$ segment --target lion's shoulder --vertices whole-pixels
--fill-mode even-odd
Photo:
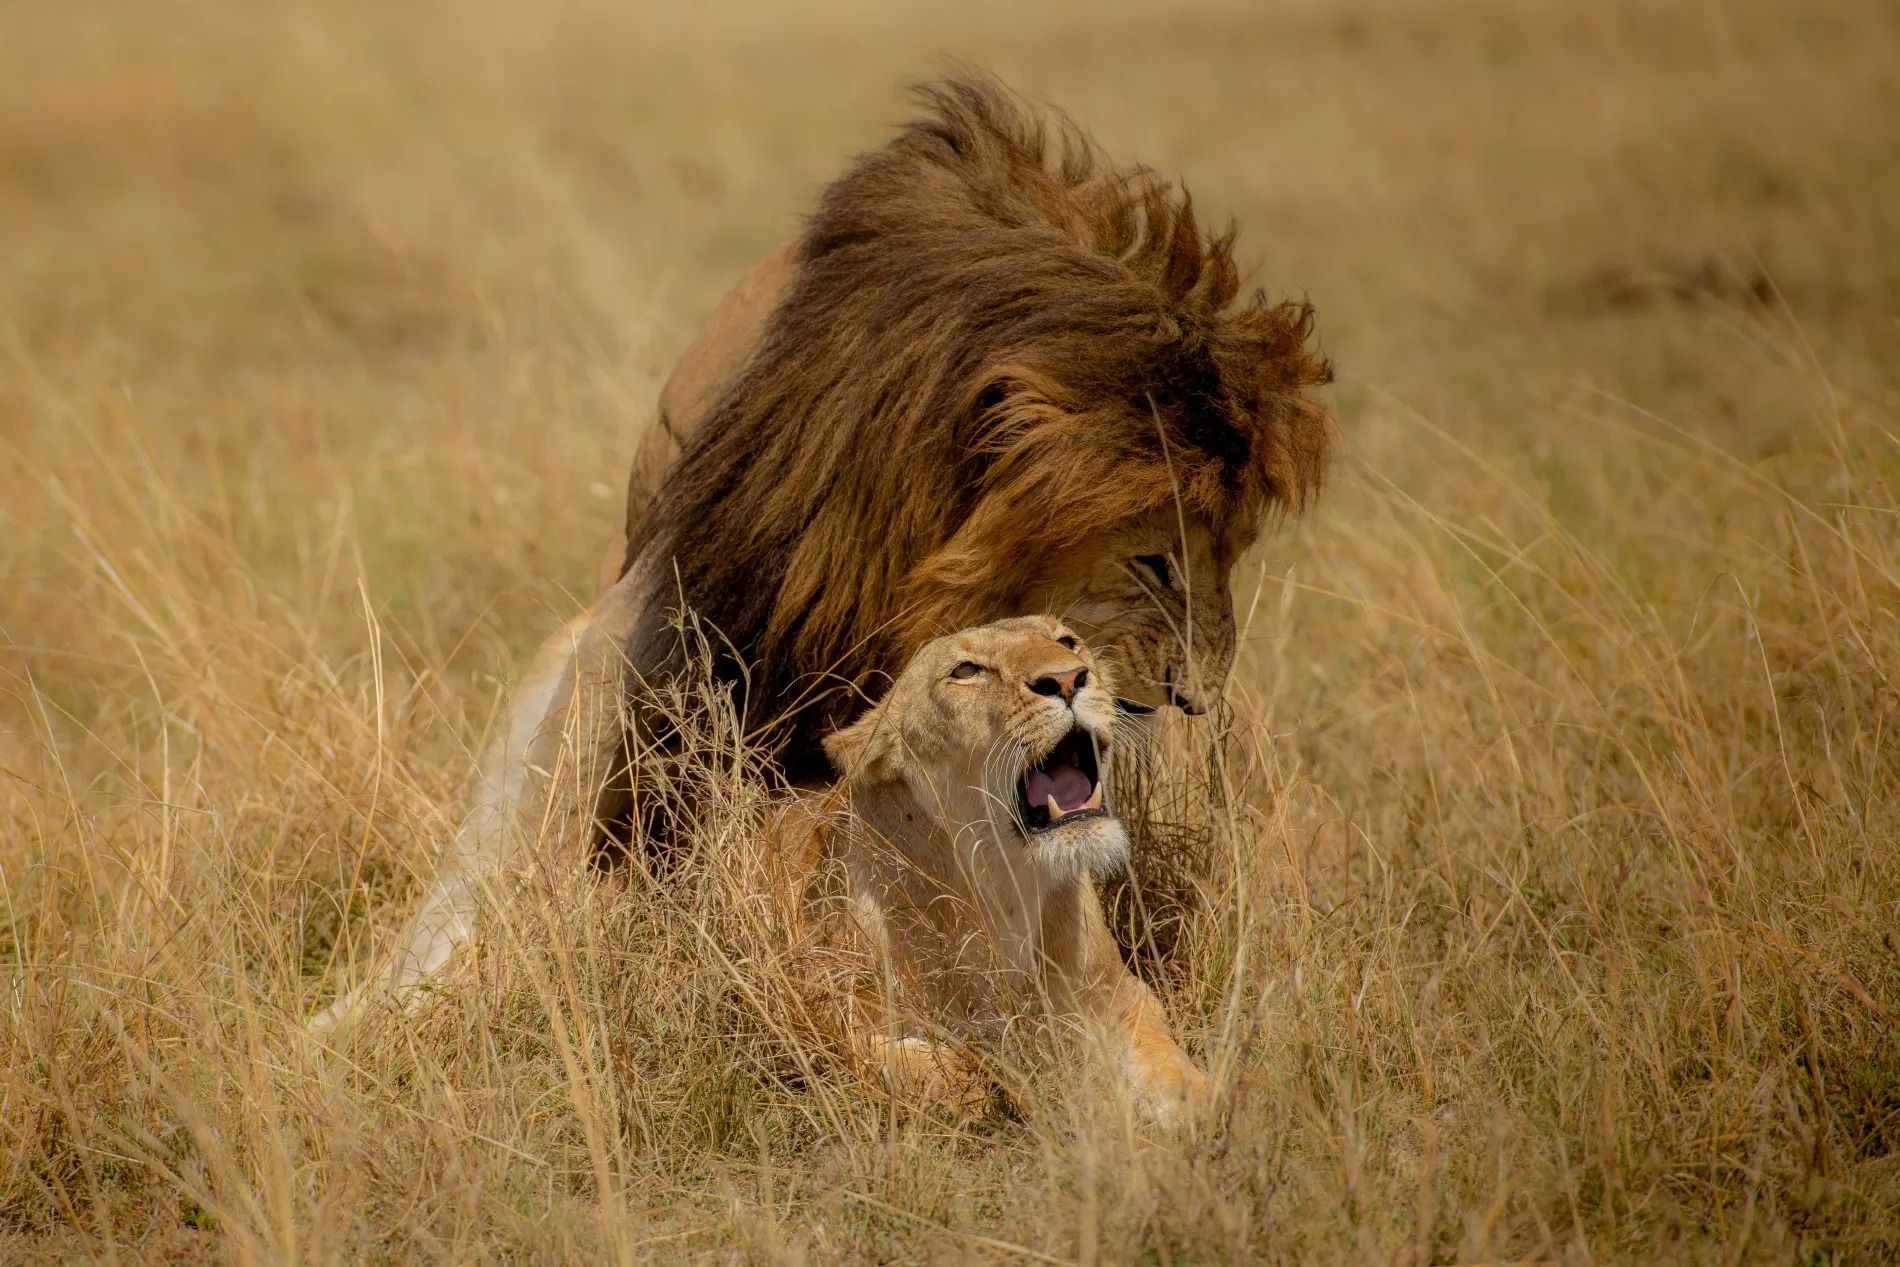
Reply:
[[[709,320],[689,345],[660,389],[657,423],[677,441],[696,429],[720,393],[737,375],[756,348],[768,320],[788,292],[798,274],[798,241],[794,239],[779,244],[754,263],[719,303]]]

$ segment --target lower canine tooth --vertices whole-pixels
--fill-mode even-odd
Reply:
[[[1047,799],[1047,808],[1051,822],[1058,820],[1063,816],[1063,812],[1053,794],[1048,794]]]
[[[1101,785],[1098,781],[1084,808],[1092,809],[1101,808],[1103,794]]]

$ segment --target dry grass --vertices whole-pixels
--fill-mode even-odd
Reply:
[[[668,16],[597,4],[307,5],[9,5],[0,42],[0,1007],[0,1258],[256,1260],[707,1257],[825,1260],[1883,1261],[1900,1254],[1900,755],[1893,675],[1900,674],[1900,28],[1882,3],[1407,3],[849,7]],[[729,778],[696,868],[667,888],[550,879],[501,904],[477,974],[413,1030],[381,1027],[316,1057],[297,1026],[413,901],[509,671],[588,591],[626,460],[664,368],[745,261],[789,230],[817,183],[903,111],[895,88],[949,53],[984,63],[1076,111],[1114,152],[1186,174],[1203,204],[1235,216],[1270,288],[1308,291],[1339,363],[1348,455],[1320,513],[1268,544],[1238,594],[1249,627],[1205,878],[1215,900],[1176,947],[1169,1002],[1227,1105],[1201,1138],[1172,1143],[1132,1133],[1109,1105],[1025,1086],[1019,1115],[903,1114],[828,1062],[824,1018],[727,878],[755,840],[757,788]],[[1165,734],[1163,757],[1191,767],[1200,739]]]

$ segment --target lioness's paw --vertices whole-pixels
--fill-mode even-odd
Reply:
[[[1206,1077],[1178,1051],[1175,1059],[1134,1060],[1130,1071],[1136,1106],[1149,1121],[1165,1130],[1175,1131],[1187,1128],[1202,1115],[1208,1106],[1210,1094]]]
[[[885,1047],[883,1071],[887,1086],[900,1098],[923,1104],[940,1105],[958,1113],[976,1112],[989,1103],[989,1087],[980,1072],[969,1059],[955,1049],[918,1036],[909,1036],[890,1041]]]

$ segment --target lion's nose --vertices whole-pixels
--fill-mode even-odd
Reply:
[[[1059,696],[1065,700],[1071,699],[1075,693],[1088,684],[1088,669],[1079,666],[1073,670],[1043,674],[1029,683],[1030,689],[1038,695],[1053,697]]]
[[[1183,682],[1177,679],[1174,668],[1171,664],[1164,673],[1164,682],[1170,702],[1177,706],[1186,714],[1192,716],[1203,715],[1209,711],[1209,704],[1203,694],[1186,688]]]
[[[1205,700],[1196,695],[1190,694],[1177,687],[1170,690],[1171,701],[1185,714],[1191,716],[1200,716],[1208,712],[1208,706]]]

